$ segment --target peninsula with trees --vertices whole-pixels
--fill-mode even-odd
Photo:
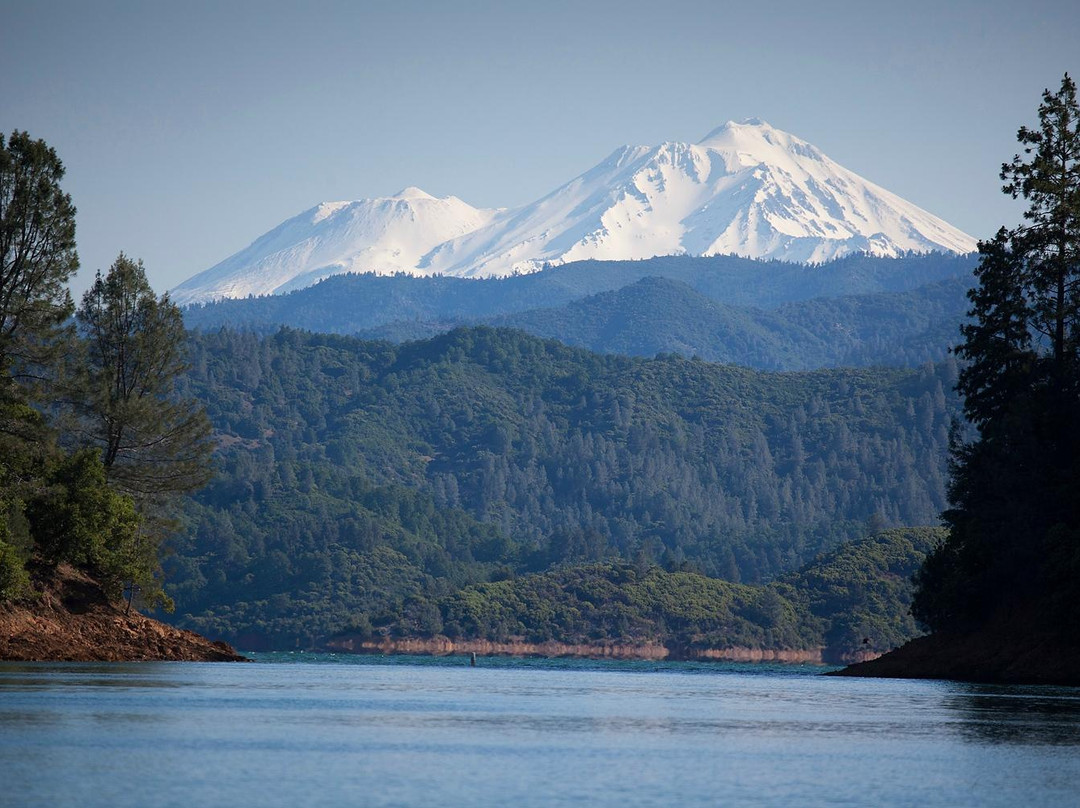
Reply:
[[[197,403],[174,396],[174,383],[184,367],[184,329],[179,311],[167,298],[154,296],[141,265],[121,255],[105,275],[100,274],[76,311],[66,284],[79,265],[75,245],[75,207],[59,185],[65,171],[53,148],[17,130],[6,140],[0,135],[0,659],[233,659],[239,657],[228,647],[132,613],[131,606],[172,608],[164,589],[158,547],[172,526],[170,511],[176,496],[206,482],[211,437],[208,421]]]
[[[955,435],[951,453],[950,507],[942,514],[948,537],[931,552],[919,572],[912,612],[933,633],[879,659],[847,670],[850,675],[915,677],[1080,684],[1080,303],[1080,112],[1075,81],[1066,73],[1058,91],[1044,91],[1037,126],[1018,130],[1022,151],[1000,169],[1004,193],[1027,202],[1022,225],[1000,229],[993,239],[981,243],[976,287],[971,291],[971,321],[962,328],[963,341],[956,350],[962,361],[958,383],[966,419],[975,429],[971,438]]]

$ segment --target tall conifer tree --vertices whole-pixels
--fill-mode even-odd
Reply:
[[[196,402],[179,398],[174,384],[187,367],[184,352],[186,338],[181,312],[166,296],[157,297],[148,283],[141,261],[136,262],[121,254],[104,276],[98,274],[92,287],[86,292],[76,316],[87,346],[86,377],[84,400],[85,429],[92,445],[98,446],[110,482],[138,497],[189,491],[202,485],[209,478],[210,426],[203,410]]]
[[[929,557],[918,577],[919,589],[912,611],[931,629],[969,628],[1010,609],[1036,607],[1049,623],[1069,621],[1076,610],[1076,581],[1080,574],[1080,219],[1080,116],[1075,83],[1067,73],[1058,92],[1044,91],[1037,128],[1021,127],[1017,135],[1024,151],[1002,166],[1003,192],[1028,202],[1022,226],[1000,230],[992,240],[979,244],[978,285],[971,291],[971,322],[962,327],[963,340],[956,353],[965,361],[958,384],[967,418],[978,432],[974,440],[953,442],[951,506],[943,515],[951,537]]]
[[[48,346],[56,328],[70,315],[73,305],[65,284],[79,267],[75,246],[75,208],[69,195],[62,191],[60,184],[65,172],[57,153],[42,140],[34,140],[25,132],[14,131],[6,142],[0,133],[0,373],[24,370],[41,359],[40,352]]]

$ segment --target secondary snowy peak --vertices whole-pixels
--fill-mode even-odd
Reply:
[[[393,196],[353,201],[325,202],[304,212],[273,229],[241,251],[179,285],[172,293],[173,300],[180,304],[221,299],[280,293],[309,286],[324,278],[345,272],[414,273],[421,257],[436,246],[487,224],[497,211],[474,208],[456,197],[437,198],[416,187],[408,187]]]
[[[701,256],[724,254],[799,262],[820,262],[858,251],[888,256],[910,251],[973,252],[976,240],[938,218],[840,166],[811,144],[755,118],[721,125],[696,144],[671,142],[652,147],[624,145],[601,163],[535,202],[517,209],[479,210],[452,196],[439,200],[412,186],[391,197],[353,202],[324,203],[282,224],[239,253],[177,287],[173,296],[179,303],[280,292],[304,287],[332,274],[370,271],[481,277],[533,271],[544,265],[588,259],[623,260],[678,254]]]

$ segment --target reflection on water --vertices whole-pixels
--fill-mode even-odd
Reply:
[[[1004,689],[995,686],[957,684],[956,692],[944,698],[943,705],[961,718],[957,728],[962,737],[969,740],[1030,745],[1080,746],[1080,692],[1064,688],[1024,688]]]
[[[855,805],[1074,805],[1080,774],[1080,693],[1068,690],[818,677],[821,668],[716,664],[485,660],[475,669],[461,659],[341,658],[260,656],[261,664],[0,664],[0,805],[161,806],[219,805],[466,806],[472,808],[561,806]]]
[[[67,684],[87,688],[98,687],[111,688],[166,688],[181,687],[190,683],[163,675],[173,663],[49,663],[27,662],[0,662],[0,691],[35,690],[54,690]]]

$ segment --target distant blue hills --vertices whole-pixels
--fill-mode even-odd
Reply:
[[[514,328],[599,352],[644,356],[667,353],[763,369],[802,370],[833,366],[914,365],[943,359],[958,337],[978,256],[931,253],[890,258],[854,255],[816,266],[724,256],[706,257],[669,256],[637,261],[571,263],[498,280],[363,274],[334,276],[308,288],[282,295],[226,300],[185,308],[187,327],[208,332],[222,327],[266,333],[286,327],[399,342],[429,337],[465,324],[487,324]]]

